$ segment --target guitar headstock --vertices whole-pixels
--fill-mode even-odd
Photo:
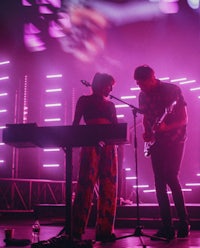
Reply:
[[[177,101],[176,101],[172,102],[172,104],[167,108],[167,112],[168,114],[172,112],[174,108],[177,103]]]
[[[91,87],[91,85],[88,81],[84,80],[81,80],[81,83],[87,87]]]

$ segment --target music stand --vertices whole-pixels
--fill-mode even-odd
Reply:
[[[142,235],[143,236],[151,238],[155,238],[154,236],[149,235],[142,232],[143,227],[140,222],[140,214],[139,209],[140,211],[139,200],[138,181],[138,156],[137,147],[138,149],[137,142],[137,134],[136,125],[137,113],[143,114],[142,113],[142,111],[138,108],[112,95],[109,95],[110,97],[127,105],[130,107],[131,107],[133,115],[134,121],[134,151],[135,167],[136,185],[136,226],[134,233],[132,233],[132,234],[119,237],[116,237],[115,241],[116,240],[117,240],[130,237],[139,237],[142,247],[146,247],[142,239]],[[164,238],[160,237],[156,237],[156,241],[157,240],[159,240],[168,242],[168,240]]]

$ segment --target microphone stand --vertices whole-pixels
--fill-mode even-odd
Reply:
[[[116,238],[116,240],[126,238],[135,236],[140,238],[141,245],[145,248],[146,246],[143,241],[141,236],[145,236],[150,238],[153,237],[153,236],[145,234],[142,232],[143,227],[141,226],[140,219],[140,211],[139,200],[138,181],[138,156],[137,147],[138,149],[137,142],[137,138],[136,121],[137,113],[143,114],[143,111],[136,107],[112,95],[109,95],[111,99],[113,99],[112,98],[129,106],[132,110],[133,115],[134,119],[134,151],[135,167],[136,185],[136,226],[134,233],[132,234],[119,237]],[[168,240],[164,238],[156,237],[157,240],[166,241],[168,242]]]

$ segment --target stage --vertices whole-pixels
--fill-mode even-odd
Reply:
[[[40,219],[47,220],[47,223],[56,224],[64,223],[65,209],[65,204],[39,204],[34,206],[34,214]],[[138,219],[137,212],[137,204],[130,204],[132,205],[118,206],[117,209],[115,223],[115,228],[134,228],[137,224]],[[139,219],[143,227],[150,229],[154,229],[158,228],[160,223],[159,212],[158,204],[154,203],[150,204],[139,204]],[[200,230],[200,204],[195,204],[189,203],[191,204],[186,204],[187,209],[189,216],[192,230]],[[96,206],[97,205],[93,204],[88,224],[88,227],[93,228],[95,224]],[[175,226],[177,225],[177,218],[175,209],[174,204],[171,204],[172,214]]]
[[[123,248],[146,247],[174,247],[189,248],[200,247],[200,230],[191,230],[190,237],[183,239],[176,239],[172,241],[168,242],[160,241],[153,241],[148,237],[144,236],[140,237],[131,236],[133,233],[134,235],[135,228],[127,228],[116,228],[115,233],[118,238],[131,235],[130,237],[123,238],[116,241],[112,243],[103,243],[97,242],[93,244],[93,248]],[[15,229],[14,238],[19,239],[30,239],[31,241],[31,236],[32,226],[34,219],[23,214],[21,218],[19,213],[17,218],[13,218],[1,219],[0,230],[0,247],[5,247],[4,238],[4,229],[8,227]],[[41,221],[41,225],[40,240],[46,240],[58,234],[58,233],[62,228],[62,224],[61,226],[57,224],[52,224],[51,220],[46,219],[45,221]],[[94,239],[95,235],[94,234],[94,227],[90,227],[86,229],[86,232],[83,238],[85,240],[90,239]],[[152,235],[156,230],[152,228],[144,228],[143,233],[148,235]],[[23,247],[31,247],[30,245]],[[9,247],[13,248],[16,246],[11,246]]]
[[[158,204],[140,204],[139,212],[140,214],[139,222],[142,227],[142,232],[146,235],[139,237],[134,236],[138,221],[136,214],[136,204],[126,206],[118,206],[117,211],[115,225],[115,233],[117,237],[116,241],[112,243],[103,243],[97,242],[93,244],[93,248],[98,248],[105,247],[114,248],[121,247],[119,248],[148,247],[179,247],[183,248],[190,247],[200,247],[200,204],[187,204],[187,207],[190,217],[191,230],[189,238],[181,239],[176,238],[175,240],[169,242],[159,241],[152,241],[149,236],[153,235],[159,226],[160,221],[159,217]],[[19,239],[31,239],[32,226],[35,218],[39,219],[41,227],[40,240],[46,240],[55,236],[60,232],[64,225],[65,221],[65,204],[41,204],[35,206],[34,210],[29,211],[5,210],[0,210],[0,247],[5,247],[4,238],[4,228],[15,228],[14,238]],[[84,241],[89,239],[94,240],[95,236],[94,229],[95,221],[96,207],[94,203],[91,213],[87,229],[83,237]],[[175,228],[177,227],[177,221],[174,207],[172,204],[172,211]],[[14,245],[9,247],[15,247]]]

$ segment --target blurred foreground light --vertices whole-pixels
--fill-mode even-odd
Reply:
[[[26,47],[27,47],[29,51],[34,52],[38,51],[42,51],[46,49],[45,43],[40,39],[41,32],[36,26],[31,23],[28,23],[24,25],[24,43]]]
[[[22,0],[22,5],[25,6],[31,6],[31,3],[30,2],[26,0]]]
[[[200,0],[187,0],[189,6],[193,9],[198,9],[200,6]]]
[[[159,3],[159,7],[161,11],[162,12],[166,14],[171,14],[178,13],[179,9],[179,6],[177,0],[161,0]]]

